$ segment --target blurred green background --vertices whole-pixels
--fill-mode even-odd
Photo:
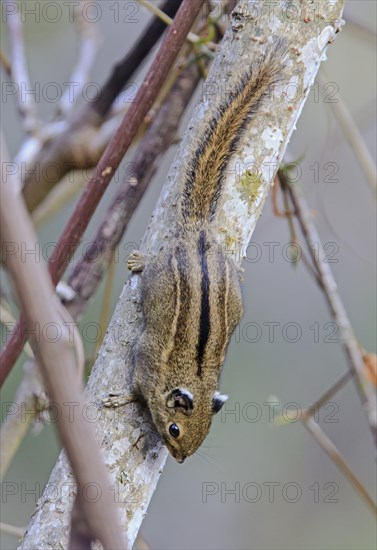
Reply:
[[[180,466],[169,458],[141,530],[150,547],[156,549],[371,549],[376,547],[376,527],[373,515],[338,469],[298,421],[275,428],[269,420],[268,398],[279,402],[280,407],[293,402],[304,408],[316,400],[348,368],[340,343],[330,342],[332,321],[323,296],[300,261],[296,269],[287,259],[284,246],[290,241],[287,222],[274,216],[269,200],[255,232],[244,281],[245,316],[229,350],[221,386],[231,397],[216,420],[202,451]],[[351,112],[371,152],[376,150],[375,103],[376,84],[375,43],[376,2],[348,1],[343,16],[348,23],[329,50],[324,79],[336,87],[324,89],[321,83],[309,96],[288,150],[293,159],[304,155],[300,180],[323,240],[336,261],[330,264],[357,337],[367,350],[376,351],[375,198],[350,147],[335,120],[327,94],[335,89],[335,98],[341,96]],[[17,484],[18,493],[2,497],[2,521],[19,526],[26,526],[58,455],[59,445],[51,425],[37,435],[27,435],[3,482]],[[77,36],[64,2],[57,21],[52,8],[48,17],[27,16],[24,28],[28,62],[32,83],[67,83],[77,54]],[[371,436],[353,383],[348,383],[319,414],[320,423],[372,496],[376,491],[375,456]],[[98,27],[103,40],[90,80],[102,83],[116,60],[122,57],[150,18],[142,8],[127,23],[115,20],[117,11],[126,18],[128,2],[93,2],[101,9]],[[166,154],[159,171],[133,219],[120,250],[112,296],[114,307],[127,275],[124,262],[129,242],[139,243],[175,152],[173,146]],[[1,98],[2,125],[12,156],[18,151],[24,137],[13,97]],[[74,200],[40,230],[41,244],[57,239],[74,205]],[[18,362],[2,392],[2,402],[12,401],[22,374],[22,361]],[[81,323],[98,322],[103,290],[103,284]],[[112,183],[86,235],[90,241],[96,222],[101,219],[118,183]],[[38,105],[42,117],[52,116],[56,105],[42,100]],[[1,534],[1,549],[17,548],[17,538]],[[2,20],[1,48],[7,51],[6,28]],[[290,322],[300,326],[298,342],[288,342],[296,335]],[[268,323],[277,323],[272,340],[269,336]],[[94,353],[94,343],[85,342],[89,357]],[[29,9],[38,4],[31,0],[25,3]],[[256,338],[255,325],[260,328],[260,338]],[[134,81],[140,83],[144,68]],[[260,258],[253,262],[258,247]],[[131,160],[131,151],[123,162]]]

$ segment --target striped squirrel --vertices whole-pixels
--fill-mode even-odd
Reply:
[[[282,65],[282,48],[280,40],[268,53],[247,72],[235,90],[230,93],[210,122],[188,164],[178,213],[178,229],[174,239],[164,244],[159,253],[152,257],[145,257],[138,250],[130,254],[128,266],[132,273],[139,273],[143,313],[143,328],[141,336],[132,347],[132,395],[113,394],[104,402],[106,406],[120,406],[138,399],[147,405],[156,429],[173,457],[180,463],[195,452],[208,434],[213,415],[221,409],[227,397],[219,392],[219,378],[229,341],[234,330],[241,318],[243,311],[238,269],[224,252],[213,231],[213,221],[222,191],[225,170],[247,126],[268,96],[272,85],[278,81]]]

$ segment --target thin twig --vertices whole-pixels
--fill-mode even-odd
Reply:
[[[326,261],[319,236],[306,203],[301,192],[298,187],[290,183],[286,171],[281,173],[280,177],[288,188],[290,197],[305,240],[311,255],[313,263],[318,271],[321,281],[323,291],[332,314],[337,324],[348,360],[348,365],[351,372],[356,375],[357,382],[356,386],[363,404],[368,421],[375,443],[377,443],[376,397],[371,387],[366,382],[364,374],[364,363],[361,349],[355,336],[344,306],[339,294],[330,266]]]
[[[324,405],[328,403],[329,399],[331,399],[352,377],[352,373],[347,372],[327,390],[314,402],[310,406],[305,409],[300,409],[300,420],[305,421],[311,417],[315,416]],[[280,426],[286,424],[287,416],[289,413],[281,414],[274,419],[274,423]]]
[[[275,177],[274,184],[272,191],[272,204],[273,212],[275,216],[288,219],[288,222],[290,234],[290,242],[299,244],[296,233],[293,216],[294,212],[287,208],[287,197],[285,188],[280,175],[282,169],[281,167]],[[321,286],[321,279],[315,265],[313,266],[310,260],[306,255],[305,251],[301,249],[301,253],[300,258],[311,276],[313,277],[319,286]],[[278,190],[281,189],[284,195],[285,210],[282,212],[278,205]]]
[[[158,93],[184,42],[185,38],[201,7],[203,0],[184,0],[172,25],[170,26],[152,65],[145,78],[138,92],[134,103],[132,103],[115,135],[110,142],[97,167],[94,174],[83,193],[54,251],[49,263],[50,272],[54,285],[58,283],[69,262],[71,255],[78,246],[88,224],[98,204],[109,184],[123,157],[127,151],[137,131]],[[25,322],[21,316],[16,328],[2,351],[1,358],[1,364],[0,383],[2,384],[17,359],[26,340]]]
[[[349,481],[375,514],[377,511],[377,507],[365,488],[346,462],[336,447],[323,431],[314,417],[323,406],[352,378],[353,374],[349,371],[327,390],[309,407],[300,411],[300,420],[311,434],[326,452],[340,470]],[[275,423],[279,425],[286,421],[286,417],[282,415],[275,419]]]
[[[326,277],[322,268],[324,258],[318,259],[313,251],[315,243],[320,243],[315,227],[311,220],[310,213],[302,196],[295,186],[289,183],[289,170],[279,170],[279,178],[284,195],[288,192],[294,207],[294,214],[298,219],[312,257],[312,264],[306,264],[315,275],[316,280],[328,299],[332,311],[336,310],[340,314],[340,319],[345,317],[345,311],[339,309],[340,297],[336,298],[334,303],[334,294],[337,295],[336,286],[329,269]],[[314,403],[309,407],[302,411],[301,420],[306,428],[326,452],[375,514],[377,510],[376,506],[365,488],[347,464],[335,446],[312,417],[320,408],[353,377],[357,370],[355,368],[350,370],[334,384]],[[286,211],[290,209],[285,204]],[[347,344],[343,337],[343,344]]]
[[[331,110],[342,130],[342,135],[344,135],[349,142],[357,160],[372,190],[375,192],[377,187],[377,176],[376,165],[363,137],[356,124],[345,102],[337,91],[337,100],[331,103]],[[319,73],[318,78],[319,82],[324,86],[328,81],[323,73]]]
[[[17,390],[15,398],[10,402],[3,402],[7,415],[0,432],[0,479],[3,479],[6,472],[16,452],[28,431],[30,425],[35,419],[39,411],[43,410],[47,405],[47,400],[42,394],[43,392],[40,378],[38,374],[36,365],[34,361],[27,361],[24,367],[24,376]]]
[[[35,227],[37,228],[41,226],[58,213],[61,208],[75,197],[84,188],[92,172],[88,170],[86,175],[81,171],[77,170],[65,175],[61,181],[51,192],[43,202],[32,212],[31,216]]]
[[[77,21],[77,28],[80,39],[78,60],[70,79],[70,84],[75,86],[75,95],[73,99],[71,97],[71,89],[69,88],[62,96],[59,106],[60,113],[66,116],[70,112],[88,80],[90,72],[95,60],[99,42],[99,35],[94,24],[82,16],[86,4],[88,4],[89,0],[81,0],[80,5],[75,7],[75,21]]]
[[[334,444],[333,443],[322,430],[318,423],[317,424],[311,416],[303,421],[303,425],[316,440],[340,470],[355,488],[358,493],[365,501],[375,516],[377,514],[377,506],[365,488],[345,461]]]
[[[305,420],[312,416],[323,406],[352,378],[353,374],[349,370],[337,381],[327,390],[322,394],[320,398],[315,401],[312,405],[302,411],[302,419]]]
[[[131,51],[124,56],[124,58],[115,65],[110,76],[102,87],[101,93],[90,105],[90,109],[94,111],[102,119],[106,116],[115,100],[133,74],[143,61],[166,29],[166,25],[158,18],[155,16],[137,41]],[[169,17],[174,18],[183,0],[166,0],[161,9]]]
[[[317,413],[322,406],[350,380],[353,375],[349,372],[344,375],[316,401],[309,407],[300,411],[300,420],[309,432],[326,452],[343,474],[354,487],[359,494],[366,502],[375,515],[377,511],[377,507],[372,499],[363,485],[348,465],[334,444],[323,431],[313,416]],[[281,415],[275,419],[275,424],[282,425],[286,423],[286,415]]]
[[[0,321],[5,327],[13,326],[17,323],[11,312],[9,305],[5,300],[3,296],[1,296],[0,303]],[[24,351],[28,357],[33,357],[33,353],[29,343],[26,343],[24,347]]]
[[[168,16],[165,12],[148,0],[138,0],[139,4],[145,7],[168,26],[172,24],[173,20],[172,18]],[[187,36],[187,40],[193,44],[195,44],[201,41],[201,37],[193,32],[189,32]],[[214,47],[217,46],[213,43],[210,44]]]
[[[143,536],[139,533],[135,542],[134,546],[135,550],[151,550],[151,548],[146,541]]]
[[[15,526],[5,523],[1,522],[0,525],[0,531],[4,533],[8,534],[12,536],[18,537],[19,539],[23,537],[26,528],[24,527],[19,527]]]
[[[23,120],[25,131],[29,134],[35,134],[38,128],[38,124],[36,112],[36,104],[33,95],[24,91],[31,89],[28,73],[24,47],[20,10],[18,4],[10,0],[5,0],[8,10],[6,19],[8,26],[9,40],[10,44],[11,66],[11,71],[14,82],[17,88],[18,108]]]
[[[11,66],[10,62],[1,49],[0,51],[0,63],[4,70],[6,74],[10,77],[12,76],[12,73]]]
[[[93,174],[94,168],[82,166],[82,169],[73,169],[64,175],[57,185],[56,184],[41,203],[31,212],[31,216],[36,227],[40,226],[53,216],[56,212],[76,196],[85,186]],[[88,165],[94,166],[104,152],[109,141],[112,137],[121,122],[126,110],[123,104],[121,109],[117,110],[112,117],[104,122],[97,131],[93,129],[85,145],[85,151],[84,156]]]
[[[375,46],[376,36],[376,32],[373,23],[373,19],[369,20],[370,26],[365,22],[357,19],[358,12],[354,13],[352,9],[351,10],[347,10],[345,15],[347,22],[347,26],[351,26],[351,30],[355,31],[359,33],[358,37],[355,36],[354,39],[358,41],[361,39],[363,40],[367,39],[372,43],[373,47]]]

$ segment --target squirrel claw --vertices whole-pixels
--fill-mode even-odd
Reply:
[[[128,258],[127,266],[129,270],[133,273],[135,273],[142,272],[145,266],[145,258],[143,254],[138,250],[133,250]]]

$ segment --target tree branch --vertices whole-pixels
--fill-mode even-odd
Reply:
[[[313,417],[317,411],[325,405],[352,377],[352,373],[348,371],[313,403],[308,407],[301,411],[300,419],[306,428],[313,437],[325,451],[342,473],[348,480],[360,496],[366,503],[375,515],[377,511],[376,505],[363,485],[356,475],[348,465],[334,444],[323,431],[316,420]],[[274,421],[279,425],[286,421],[286,417],[280,416]]]
[[[65,324],[66,318],[61,311],[62,307],[56,298],[47,270],[42,263],[31,257],[22,259],[20,249],[15,254],[9,255],[6,262],[23,311],[28,329],[53,325],[60,328],[61,338],[55,342],[36,336],[32,338],[33,350],[38,361],[51,400],[58,406],[61,413],[57,418],[57,428],[78,483],[82,514],[89,527],[89,532],[92,539],[98,538],[106,548],[125,548],[120,531],[118,511],[110,492],[105,468],[93,432],[78,413],[73,423],[70,418],[71,411],[66,407],[67,403],[77,403],[81,412],[84,406],[74,366],[77,359]],[[6,181],[2,179],[1,184],[0,221],[2,244],[14,243],[32,246],[37,240],[27,211],[18,193],[15,192],[11,176]],[[86,488],[96,482],[101,493],[101,499],[96,501],[87,499],[84,495]],[[6,162],[7,152],[1,135],[1,154],[2,162]]]
[[[217,112],[226,91],[236,86],[254,59],[271,46],[265,37],[290,39],[285,66],[285,81],[294,82],[303,90],[300,99],[289,105],[282,85],[277,87],[269,104],[255,119],[228,168],[228,176],[224,184],[224,200],[219,206],[219,214],[214,221],[213,230],[227,251],[232,251],[237,265],[241,262],[242,252],[247,246],[273,181],[274,174],[279,164],[315,77],[326,45],[333,40],[340,27],[343,1],[315,4],[318,12],[309,25],[306,17],[290,23],[284,15],[284,0],[275,5],[275,18],[265,13],[254,19],[253,1],[240,0],[232,15],[232,25],[225,36],[203,89],[204,99],[195,110],[168,177],[142,243],[142,252],[154,256],[166,239],[174,238],[174,228],[178,222],[176,206],[183,190],[188,159],[193,155],[211,119]],[[122,510],[129,523],[124,528],[128,543],[134,541],[163,467],[167,452],[157,437],[146,409],[135,403],[117,411],[102,409],[101,402],[109,393],[118,390],[129,390],[131,386],[130,365],[130,342],[139,336],[141,328],[141,310],[138,280],[133,277],[124,287],[87,386],[87,397],[97,412],[97,433],[103,444],[103,454],[108,465]],[[59,518],[48,506],[51,490],[48,485],[20,548],[48,547],[52,528],[63,547],[65,543],[64,527],[69,506],[63,494],[59,506]],[[60,486],[69,476],[69,469],[62,455],[50,477],[51,487]],[[302,1],[301,8],[311,14],[311,4]],[[250,172],[257,177],[257,182],[250,186]],[[330,23],[327,11],[331,7],[332,19]],[[239,177],[233,177],[237,167]]]
[[[344,135],[348,141],[351,147],[368,183],[373,191],[376,192],[377,182],[377,176],[376,165],[370,152],[369,151],[364,139],[355,122],[343,98],[337,92],[337,100],[331,104],[331,110],[338,123],[342,130],[342,135]],[[324,86],[329,81],[325,81],[324,75],[319,75],[318,80]]]
[[[377,506],[365,488],[344,459],[335,445],[323,431],[316,421],[310,416],[302,419],[302,421],[305,427],[327,454],[353,486],[357,492],[365,502],[375,516],[377,513]]]
[[[96,58],[96,54],[98,49],[99,36],[95,26],[87,21],[83,16],[83,10],[90,0],[80,0],[80,7],[75,6],[75,20],[77,23],[78,34],[80,39],[79,44],[79,53],[77,62],[69,82],[79,86],[76,90],[75,97],[79,96],[88,80],[89,74]],[[71,91],[69,88],[62,97],[59,103],[59,112],[64,115],[67,116],[74,106],[74,102],[70,98]]]
[[[30,425],[35,419],[38,413],[42,408],[47,406],[47,400],[41,397],[42,391],[42,385],[39,377],[37,373],[36,366],[34,361],[27,361],[24,368],[24,376],[18,388],[14,402],[5,404],[7,415],[0,432],[0,478],[2,480],[20,444],[27,432]]]
[[[6,20],[8,24],[8,28],[11,57],[11,74],[17,88],[18,106],[19,111],[23,119],[25,130],[28,134],[36,133],[38,127],[38,123],[36,113],[36,104],[31,94],[23,94],[21,90],[30,90],[30,85],[27,67],[23,40],[22,25],[18,3],[9,0],[5,0],[7,8],[7,15]]]
[[[311,255],[313,263],[316,267],[320,278],[322,289],[331,312],[338,326],[345,352],[348,359],[348,364],[350,371],[357,381],[356,387],[362,401],[375,444],[377,444],[377,412],[376,397],[372,387],[365,379],[363,353],[353,331],[344,306],[337,289],[337,285],[329,265],[326,261],[320,238],[307,205],[299,189],[289,182],[289,178],[282,170],[279,176],[288,190],[300,226]]]
[[[101,119],[105,118],[109,111],[111,106],[133,74],[143,61],[166,29],[166,25],[158,18],[154,17],[130,52],[119,62],[114,67],[112,73],[104,85],[99,96],[90,104],[90,109],[96,112]],[[183,0],[166,0],[161,8],[161,10],[173,19]]]
[[[131,51],[119,62],[115,65],[110,76],[103,85],[100,93],[92,103],[85,105],[73,116],[57,125],[53,123],[46,126],[56,131],[53,139],[44,138],[35,151],[35,144],[27,141],[18,157],[18,162],[24,162],[28,167],[28,172],[23,181],[23,193],[28,208],[31,212],[42,202],[54,186],[71,170],[84,169],[96,166],[109,140],[115,134],[114,129],[103,145],[103,127],[111,115],[110,110],[114,102],[132,75],[142,62],[161,36],[166,27],[160,20],[154,19],[140,37]],[[169,14],[174,16],[183,0],[166,0],[164,6]],[[60,167],[46,178],[46,170],[34,170],[39,167],[47,167],[51,165]]]

